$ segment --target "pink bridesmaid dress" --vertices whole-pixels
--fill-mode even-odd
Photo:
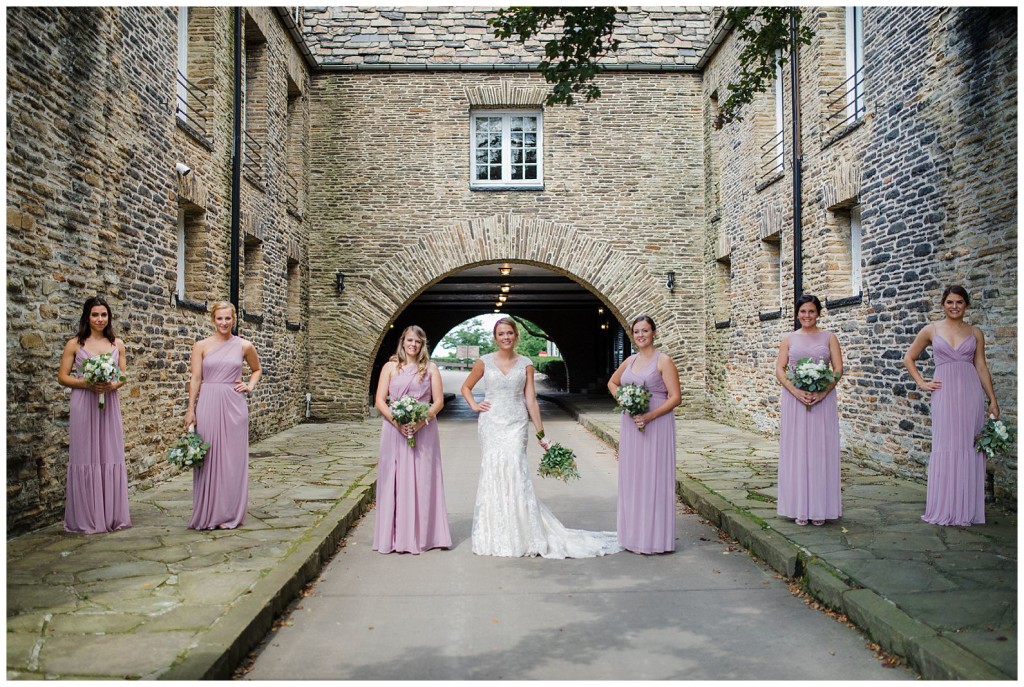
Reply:
[[[417,554],[432,548],[450,548],[452,544],[449,528],[444,489],[438,426],[435,420],[424,426],[415,435],[415,447],[408,446],[406,437],[386,420],[382,426],[376,494],[376,517],[372,549],[381,553],[402,552]],[[416,365],[406,365],[390,377],[389,396],[393,401],[407,395],[424,402],[431,402],[430,374],[420,379]]]
[[[620,427],[618,504],[617,509],[617,531],[620,545],[627,550],[645,554],[671,552],[675,550],[676,433],[674,413],[669,412],[647,423],[644,432],[640,432],[631,416],[623,412]],[[643,385],[651,392],[650,407],[655,408],[667,400],[669,394],[656,363],[662,353],[658,352],[643,370],[634,371],[635,356],[631,356],[621,379],[622,385],[632,384]]]
[[[75,389],[71,390],[69,432],[69,453],[64,528],[69,532],[92,534],[117,530],[131,527],[128,503],[127,478],[124,456],[123,428],[117,391],[105,392],[105,409],[98,408],[98,394],[89,389]],[[75,356],[74,369],[80,369],[83,361],[91,356],[80,346]],[[115,348],[112,355],[115,365],[119,359],[119,351]]]
[[[982,430],[985,420],[985,396],[974,362],[976,340],[972,334],[955,349],[937,334],[931,340],[935,364],[934,380],[942,383],[941,388],[931,393],[932,413],[932,448],[928,468],[925,521],[937,525],[966,526],[985,523],[985,454],[974,449],[974,439]]]
[[[809,410],[784,387],[781,394],[781,425],[777,512],[780,516],[803,520],[820,520],[837,519],[842,515],[841,492],[840,444],[838,420],[838,408],[835,388]],[[814,334],[803,334],[796,331],[789,335],[789,367],[793,367],[800,358],[811,358],[818,362],[830,362],[829,341],[830,332],[824,330]]]
[[[234,387],[241,380],[243,357],[242,338],[234,337],[206,353],[202,362],[202,379],[196,412],[196,430],[210,446],[203,464],[193,472],[193,513],[188,525],[190,529],[236,528],[243,523],[246,513],[248,490],[248,410],[245,394],[235,391]]]

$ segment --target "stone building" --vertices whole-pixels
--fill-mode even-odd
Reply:
[[[122,397],[131,488],[142,489],[168,473],[161,454],[182,427],[191,344],[210,331],[206,306],[237,291],[241,334],[256,343],[266,375],[250,404],[253,439],[305,420],[363,416],[380,362],[405,323],[423,323],[434,340],[474,311],[444,295],[511,265],[512,294],[532,288],[517,274],[534,271],[536,288],[561,293],[548,309],[519,310],[550,333],[566,356],[572,390],[599,389],[624,350],[621,326],[643,311],[659,322],[659,342],[680,364],[684,417],[705,415],[768,432],[777,430],[777,388],[771,371],[792,298],[791,85],[788,76],[744,112],[744,119],[716,130],[709,124],[736,68],[736,37],[710,8],[634,9],[615,31],[623,45],[599,80],[601,99],[571,107],[545,107],[546,85],[534,68],[541,46],[495,40],[481,11],[458,8],[13,8],[8,10],[8,529],[14,534],[61,518],[67,450],[68,395],[55,381],[61,346],[74,332],[83,299],[97,292],[108,296],[127,347],[131,382]],[[843,443],[848,454],[882,468],[923,478],[929,439],[927,400],[910,387],[899,360],[917,328],[938,312],[937,297],[946,282],[962,281],[977,298],[970,318],[986,331],[989,357],[1005,416],[1016,417],[1016,19],[1010,10],[805,8],[816,38],[800,55],[804,285],[828,300],[826,324],[841,334],[849,372],[841,391]],[[993,465],[997,496],[1016,498],[1016,460]],[[849,83],[861,85],[848,106]]]
[[[799,51],[799,81],[802,158],[803,292],[817,294],[825,306],[822,326],[838,333],[847,373],[839,388],[842,446],[846,455],[883,470],[923,479],[930,449],[930,402],[906,374],[901,360],[922,325],[941,316],[940,295],[946,285],[960,283],[973,295],[967,319],[985,332],[987,356],[1002,414],[1016,423],[1017,287],[1016,11],[1012,9],[827,7],[804,9],[815,39]],[[793,278],[792,81],[789,70],[736,121],[716,130],[710,123],[735,71],[738,49],[735,35],[721,21],[701,62],[704,90],[707,241],[706,248],[708,412],[731,423],[767,432],[778,430],[778,386],[773,373],[780,337],[792,327]],[[1016,458],[989,462],[996,496],[1012,503],[1016,498]],[[925,355],[918,363],[928,379],[933,365]]]

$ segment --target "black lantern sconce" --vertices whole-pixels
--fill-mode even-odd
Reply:
[[[675,271],[668,271],[667,274],[666,284],[666,288],[670,291],[672,291],[674,287],[675,283]]]
[[[336,272],[335,282],[336,292],[339,296],[344,290],[345,288],[345,275],[340,270]]]

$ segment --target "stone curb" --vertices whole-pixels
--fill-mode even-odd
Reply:
[[[369,480],[355,488],[363,494],[346,496],[327,514],[321,522],[303,536],[295,550],[279,565],[253,586],[251,590],[198,639],[199,645],[188,652],[184,659],[158,677],[163,680],[230,679],[233,672],[246,656],[271,630],[274,620],[298,595],[302,589],[334,554],[338,544],[374,499],[377,475],[375,466],[364,479]]]
[[[726,532],[754,555],[784,576],[799,581],[814,598],[833,610],[846,614],[852,622],[885,650],[902,658],[925,679],[1007,680],[1014,679],[941,635],[932,628],[916,620],[871,590],[850,588],[847,578],[823,561],[776,532],[766,528],[755,518],[694,479],[677,475],[677,493],[683,501],[717,528]],[[537,394],[573,415],[581,425],[618,450],[618,438],[567,401],[556,396]]]

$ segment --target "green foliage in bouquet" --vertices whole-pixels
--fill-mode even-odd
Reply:
[[[542,457],[537,474],[544,478],[551,477],[567,482],[571,480],[580,478],[575,459],[574,451],[556,443],[551,445]]]
[[[210,447],[209,443],[204,441],[200,435],[193,431],[189,431],[179,437],[172,448],[166,450],[166,457],[167,461],[183,470],[190,470],[201,466]]]
[[[990,416],[986,422],[980,434],[976,437],[974,446],[975,450],[984,452],[989,459],[997,455],[1008,455],[1017,433],[1014,427]]]

